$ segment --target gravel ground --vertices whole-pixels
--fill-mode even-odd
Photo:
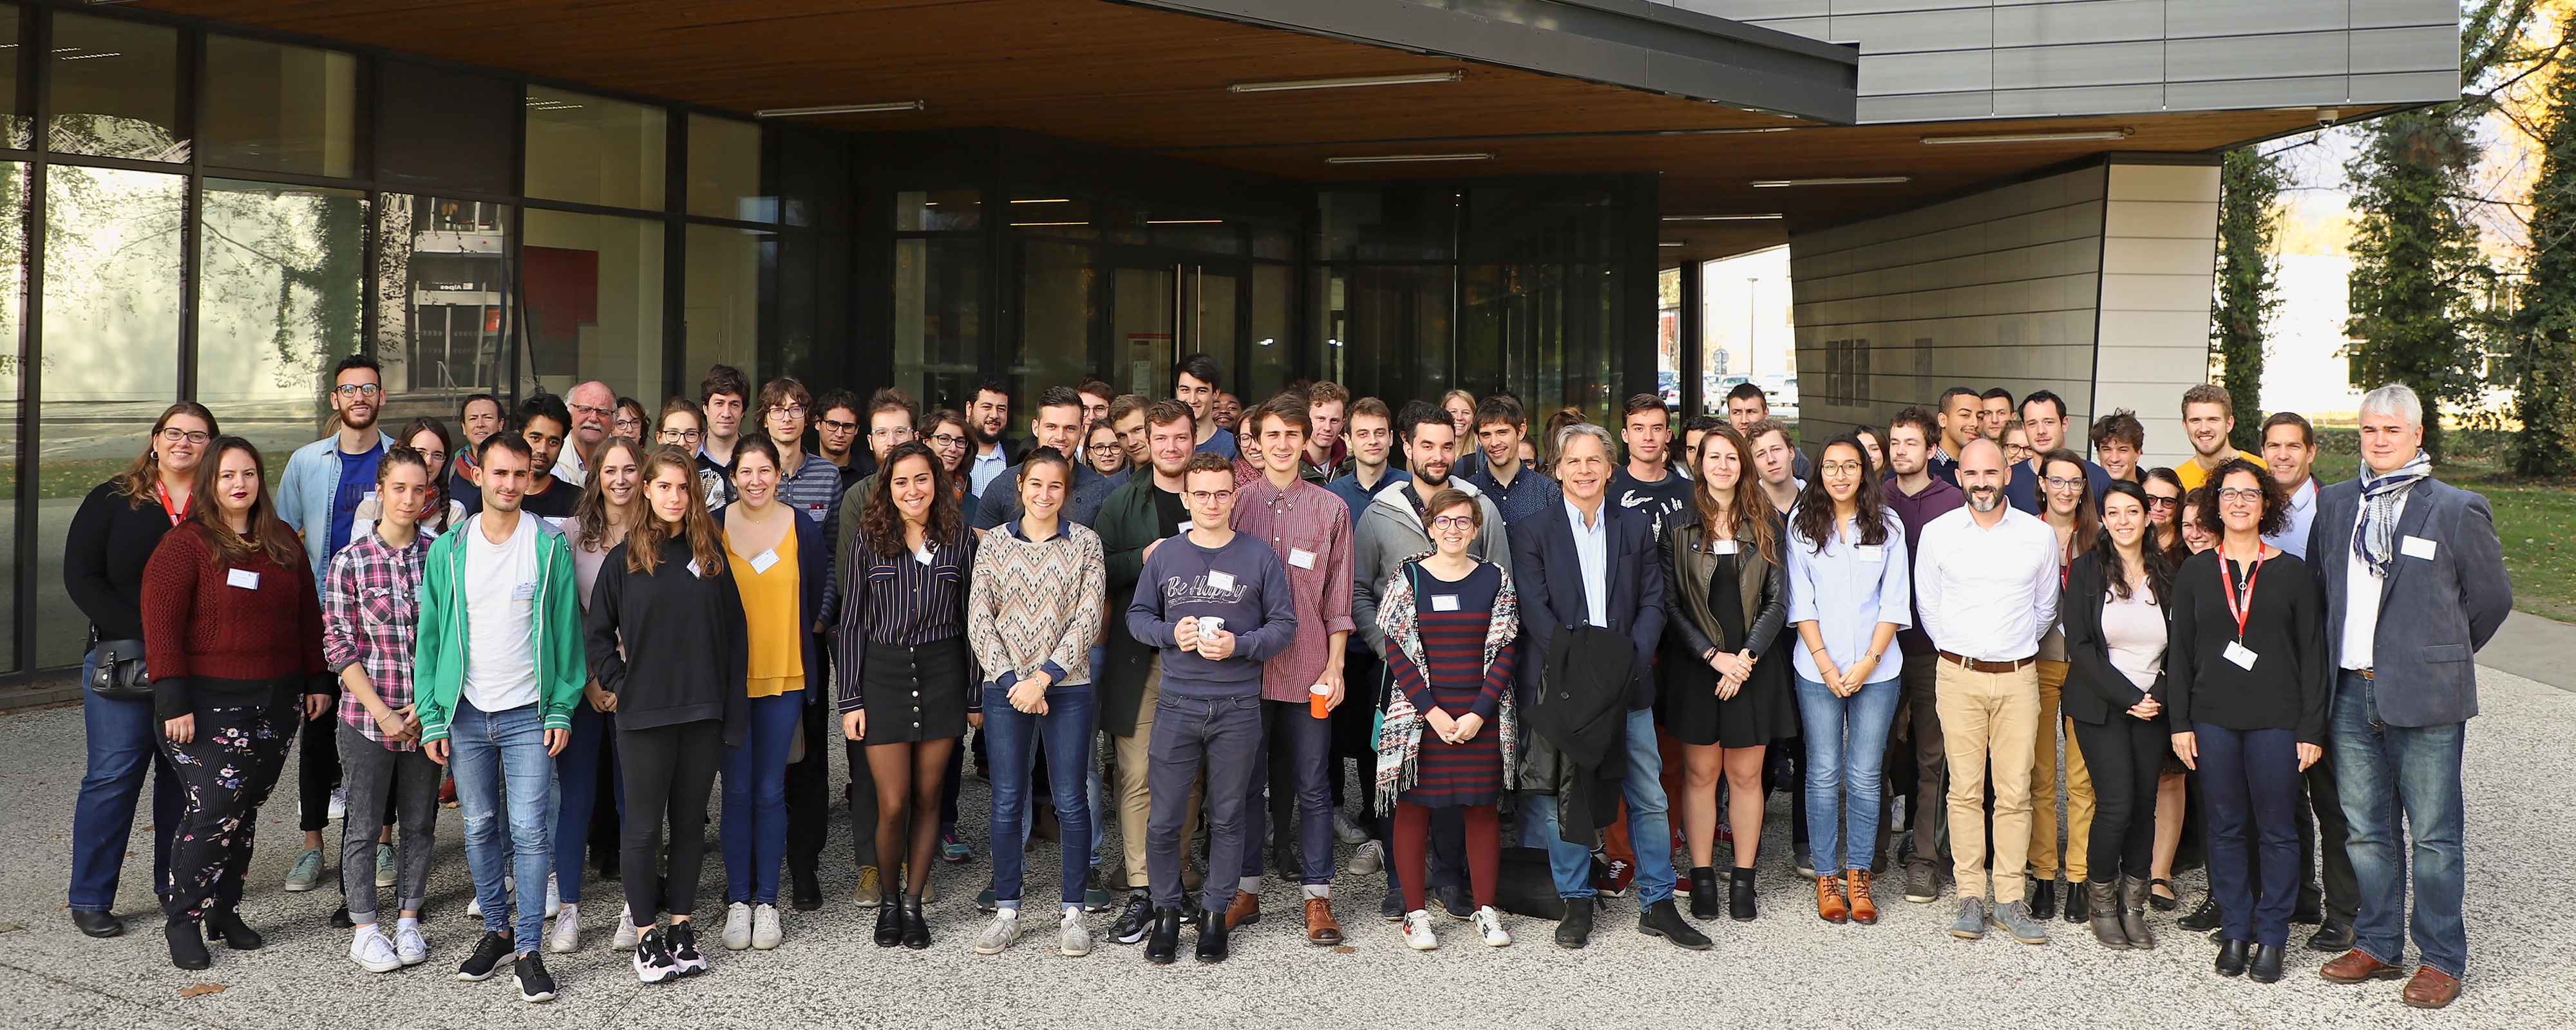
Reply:
[[[2464,999],[2441,1014],[2403,1008],[2395,982],[2339,987],[2315,977],[2324,956],[2293,947],[2290,973],[2274,986],[2214,977],[2209,947],[2156,912],[2163,947],[2151,952],[2107,953],[2061,920],[2050,946],[1954,941],[1943,932],[1956,902],[1909,906],[1892,889],[1878,926],[1830,926],[1812,917],[1811,891],[1787,866],[1785,796],[1774,796],[1761,867],[1762,920],[1703,924],[1717,948],[1696,954],[1635,933],[1633,902],[1612,902],[1588,951],[1564,952],[1549,943],[1553,923],[1512,917],[1513,947],[1487,950],[1459,922],[1443,921],[1441,950],[1413,954],[1375,914],[1379,877],[1351,877],[1336,907],[1353,939],[1347,951],[1305,947],[1291,887],[1273,882],[1267,919],[1236,934],[1233,960],[1210,968],[1183,963],[1151,968],[1135,949],[1104,942],[1084,959],[1055,956],[1044,920],[1004,955],[976,957],[967,943],[982,921],[969,901],[988,876],[987,860],[940,868],[930,951],[878,950],[868,938],[873,916],[849,903],[846,813],[837,813],[820,912],[785,912],[786,944],[774,952],[725,953],[708,932],[711,974],[670,986],[642,987],[606,941],[616,886],[592,881],[584,951],[548,958],[562,995],[543,1007],[518,1003],[506,977],[471,985],[449,975],[477,932],[461,915],[471,890],[454,810],[443,816],[432,896],[430,963],[391,975],[369,975],[345,960],[347,933],[327,926],[334,893],[279,890],[296,841],[291,783],[266,809],[245,915],[269,940],[258,953],[216,952],[214,968],[192,974],[170,968],[147,897],[148,846],[129,860],[121,908],[130,932],[105,942],[79,936],[62,907],[70,814],[82,763],[80,712],[70,707],[0,716],[0,839],[13,842],[0,872],[0,999],[0,1027],[604,1027],[612,1025],[994,1027],[1103,1022],[1122,1027],[1346,1026],[1361,1020],[1428,1026],[1769,1025],[1820,1027],[2210,1026],[2223,1021],[2285,1027],[2576,1026],[2575,886],[2560,871],[2576,806],[2564,789],[2566,757],[2576,751],[2576,694],[2483,668],[2485,715],[2472,724],[2468,767],[2471,970]],[[1054,846],[1037,843],[1026,895],[1053,896]],[[970,778],[964,803],[970,834],[980,840],[982,784]],[[721,856],[710,844],[705,895],[721,897]],[[2181,880],[2189,904],[2202,888],[2196,872]]]

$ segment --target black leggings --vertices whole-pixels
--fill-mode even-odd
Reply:
[[[621,862],[621,876],[630,917],[639,928],[653,925],[660,911],[684,918],[692,914],[706,847],[704,833],[710,796],[724,747],[720,720],[704,720],[640,729],[630,728],[621,719],[617,742],[627,804]],[[655,852],[666,814],[670,827],[667,898],[661,895]]]
[[[2096,800],[2089,841],[2089,882],[2110,884],[2123,875],[2143,879],[2152,877],[2156,798],[2160,771],[2172,744],[2162,721],[2140,720],[2118,711],[2104,725],[2070,719],[2076,744],[2091,775]]]
[[[918,896],[927,885],[930,861],[939,841],[940,827],[938,816],[949,764],[958,742],[954,737],[913,742],[872,745],[867,748],[867,760],[877,788],[877,852],[881,861],[900,859],[910,865],[902,890]],[[883,870],[889,880],[896,876],[896,869]]]

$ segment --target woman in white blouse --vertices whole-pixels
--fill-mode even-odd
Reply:
[[[2074,561],[2060,606],[2071,668],[2061,703],[2092,777],[2096,801],[2090,832],[2087,907],[2092,932],[2104,947],[2114,950],[2155,947],[2145,920],[2153,855],[2158,775],[2168,749],[2166,718],[2158,702],[2167,634],[2171,568],[2153,539],[2145,491],[2134,482],[2112,481],[2101,501],[2102,532],[2094,546]]]

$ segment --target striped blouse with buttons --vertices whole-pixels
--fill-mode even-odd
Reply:
[[[909,647],[962,636],[966,630],[970,571],[975,566],[976,534],[961,529],[958,539],[927,544],[927,562],[912,552],[889,557],[877,553],[863,529],[854,534],[842,561],[836,669],[839,711],[846,713],[861,709],[865,656],[869,642]]]

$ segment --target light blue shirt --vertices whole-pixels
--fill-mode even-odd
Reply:
[[[2264,542],[2305,561],[2305,550],[2315,512],[2318,488],[2315,478],[2311,475],[2290,497],[2287,509],[2287,521],[2282,533],[2263,537]]]
[[[1010,467],[1003,447],[997,442],[991,452],[971,456],[969,467],[970,485],[969,493],[980,498],[988,485]]]
[[[1910,563],[1902,521],[1894,511],[1882,507],[1880,517],[1888,537],[1882,545],[1863,545],[1846,535],[1846,526],[1839,523],[1820,554],[1813,540],[1791,528],[1787,540],[1790,607],[1788,618],[1792,629],[1800,622],[1816,621],[1827,654],[1838,668],[1848,669],[1868,653],[1879,623],[1891,623],[1901,628],[1909,627]],[[1793,666],[1798,676],[1821,683],[1823,676],[1803,643],[1793,649]],[[1902,661],[1889,661],[1884,653],[1867,683],[1895,680],[1902,671]]]
[[[1564,502],[1580,566],[1580,572],[1587,603],[1589,625],[1608,629],[1606,613],[1608,588],[1607,579],[1607,528],[1610,516],[1606,500],[1595,513],[1594,521],[1588,527],[1579,506],[1570,498]]]

